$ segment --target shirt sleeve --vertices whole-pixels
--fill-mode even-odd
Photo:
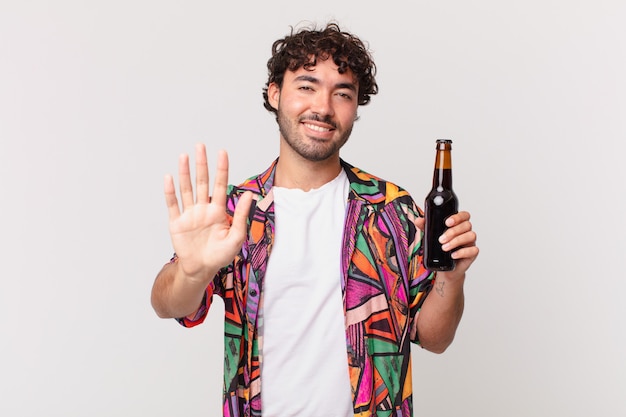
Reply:
[[[411,206],[409,206],[407,212],[409,232],[408,234],[409,242],[409,287],[410,301],[409,305],[410,311],[411,326],[410,333],[412,342],[420,345],[417,327],[417,319],[420,310],[425,300],[432,288],[434,281],[435,273],[425,268],[423,264],[423,232],[416,227],[413,221],[418,217],[423,217],[423,213],[412,200]]]

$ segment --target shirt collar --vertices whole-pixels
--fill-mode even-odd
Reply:
[[[353,166],[340,158],[341,165],[348,177],[350,184],[350,190],[349,199],[354,200],[361,200],[366,203],[371,204],[378,204],[385,201],[386,182],[377,177],[372,175]],[[260,196],[259,200],[272,196],[271,192],[274,182],[278,158],[276,158],[269,167],[262,173],[245,181],[239,188],[244,191],[251,191]]]

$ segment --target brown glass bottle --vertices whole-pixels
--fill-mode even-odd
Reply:
[[[455,262],[450,253],[442,250],[439,238],[446,230],[445,220],[450,216],[458,212],[458,200],[452,186],[452,168],[451,155],[452,141],[448,139],[437,139],[436,144],[436,155],[432,188],[425,200],[424,206],[425,218],[424,251],[423,263],[426,268],[433,271],[445,271],[454,270]]]

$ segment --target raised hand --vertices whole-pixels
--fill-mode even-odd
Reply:
[[[226,212],[226,194],[228,182],[228,154],[224,151],[219,152],[212,197],[209,194],[209,177],[205,145],[199,144],[196,147],[196,186],[195,199],[191,179],[188,155],[181,155],[179,159],[179,181],[181,205],[176,196],[176,190],[172,176],[165,176],[164,190],[169,217],[169,229],[173,246],[178,258],[179,267],[187,278],[195,281],[206,282],[222,267],[231,262],[240,249],[246,236],[246,221],[253,195],[248,191],[241,197],[237,205],[231,222]]]

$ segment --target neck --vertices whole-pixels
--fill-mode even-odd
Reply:
[[[338,154],[322,161],[310,161],[303,158],[298,155],[294,156],[293,152],[284,152],[281,150],[277,164],[274,185],[279,187],[300,189],[306,191],[320,187],[336,178],[339,174],[342,168]]]

